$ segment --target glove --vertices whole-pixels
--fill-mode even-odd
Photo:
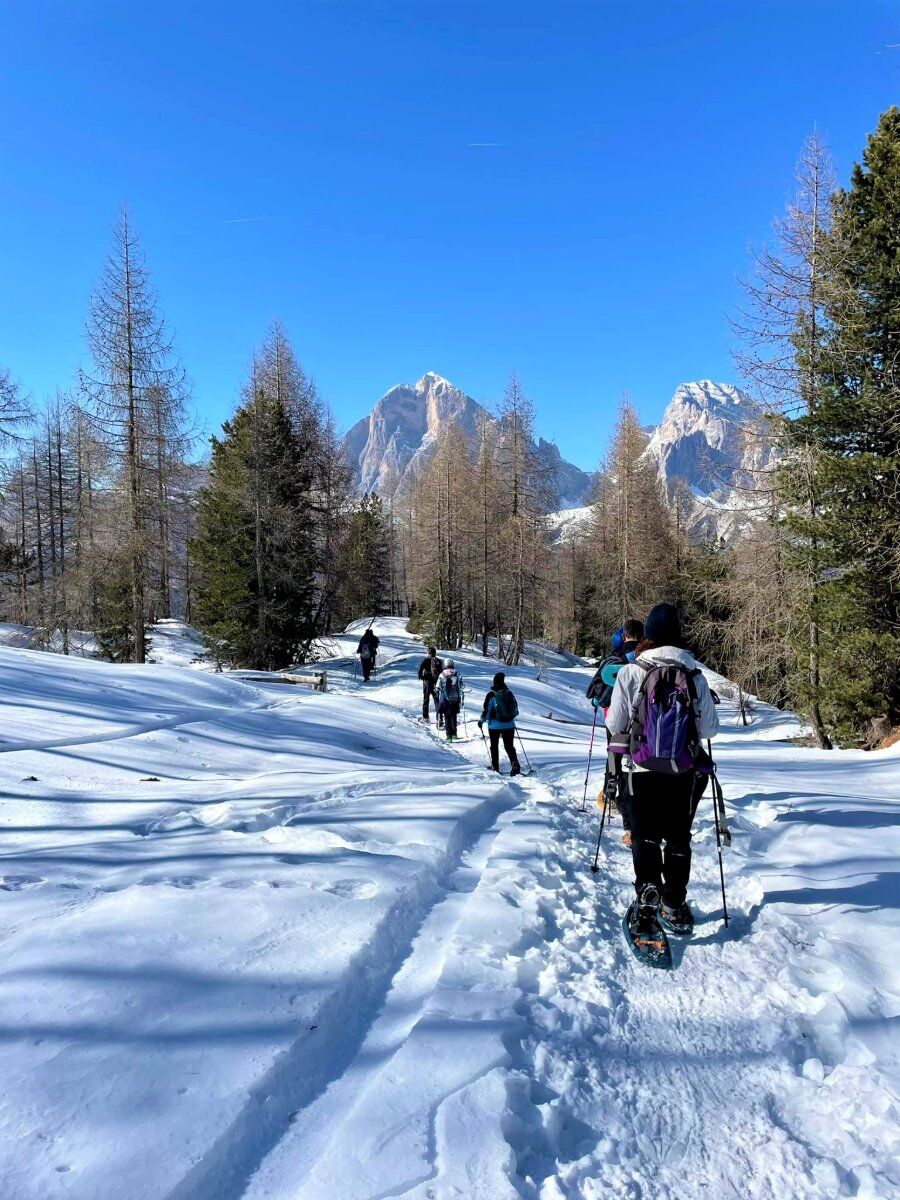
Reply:
[[[480,719],[477,722],[478,728],[481,729],[483,728],[483,721],[484,720]]]

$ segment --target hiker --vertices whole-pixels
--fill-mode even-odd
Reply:
[[[358,643],[357,653],[360,658],[363,676],[363,682],[368,682],[372,671],[376,663],[376,656],[380,641],[369,626]]]
[[[438,729],[443,727],[443,717],[439,708],[436,687],[439,677],[444,668],[444,662],[437,656],[436,647],[428,647],[427,656],[421,660],[418,670],[418,677],[422,684],[423,691],[422,718],[425,722],[430,721],[430,701],[433,700],[437,717]]]
[[[619,669],[606,717],[611,752],[623,755],[623,780],[629,794],[636,901],[629,911],[628,926],[633,936],[652,933],[659,918],[672,932],[688,934],[693,931],[693,917],[686,898],[691,862],[691,825],[697,802],[707,782],[709,760],[700,743],[716,735],[719,725],[716,709],[707,683],[692,654],[685,648],[677,610],[671,604],[658,604],[645,622],[645,636],[635,647],[635,660]]]
[[[438,712],[443,718],[447,741],[453,741],[457,736],[457,723],[464,692],[463,680],[456,670],[453,659],[448,657],[438,679],[437,695]]]
[[[602,709],[605,723],[617,674],[626,663],[634,661],[636,645],[644,636],[644,624],[636,618],[628,618],[613,635],[611,642],[612,653],[601,661],[586,691],[595,710]],[[605,803],[614,802],[623,822],[623,843],[629,848],[632,844],[631,823],[628,792],[623,783],[621,772],[621,757],[609,753],[610,733],[607,725],[606,733],[607,747],[607,761],[603,791]]]
[[[481,715],[478,721],[479,730],[487,721],[489,734],[491,766],[492,770],[499,772],[499,744],[501,739],[511,765],[510,775],[515,776],[522,773],[515,746],[515,718],[520,714],[514,693],[506,685],[504,672],[497,672],[493,678],[492,687],[486,694]]]

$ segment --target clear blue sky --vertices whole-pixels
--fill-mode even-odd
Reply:
[[[195,403],[211,429],[229,413],[252,347],[274,315],[284,320],[302,361],[347,427],[390,386],[435,369],[478,398],[496,399],[512,366],[537,402],[540,430],[581,466],[595,464],[620,392],[628,389],[646,421],[657,419],[678,382],[699,377],[734,380],[728,323],[749,243],[761,241],[786,198],[801,141],[818,122],[845,179],[880,111],[900,98],[900,12],[894,3],[860,2],[567,3],[244,2],[135,4],[97,0],[0,0],[0,359],[38,399],[69,382],[82,358],[85,305],[107,245],[109,224],[123,199],[131,206],[164,308],[193,382]]]

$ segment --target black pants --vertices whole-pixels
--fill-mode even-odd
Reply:
[[[428,679],[422,679],[423,692],[422,715],[423,719],[428,720],[430,713],[430,701],[434,700],[435,710],[438,714],[438,701],[433,681]]]
[[[361,662],[363,678],[364,682],[368,681],[375,663],[374,655],[369,657],[361,656]]]
[[[489,729],[490,756],[493,769],[499,771],[499,744],[502,737],[504,749],[513,768],[519,768],[519,762],[516,751],[515,742],[515,729]]]
[[[455,701],[445,701],[443,708],[444,725],[448,739],[453,738],[457,736],[457,723],[461,705],[459,700]]]
[[[632,849],[636,890],[639,894],[645,885],[653,884],[660,889],[664,901],[673,906],[685,902],[691,867],[691,827],[697,804],[706,786],[707,777],[691,774],[670,776],[646,772],[634,772],[630,777],[631,788],[630,805],[631,826],[633,837]]]

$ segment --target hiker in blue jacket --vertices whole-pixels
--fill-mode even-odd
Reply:
[[[504,671],[494,674],[491,690],[487,692],[478,725],[480,730],[487,722],[489,734],[491,767],[495,771],[499,771],[499,744],[502,738],[504,748],[511,764],[510,776],[514,776],[522,773],[515,746],[515,720],[519,712],[516,698],[506,684]]]

